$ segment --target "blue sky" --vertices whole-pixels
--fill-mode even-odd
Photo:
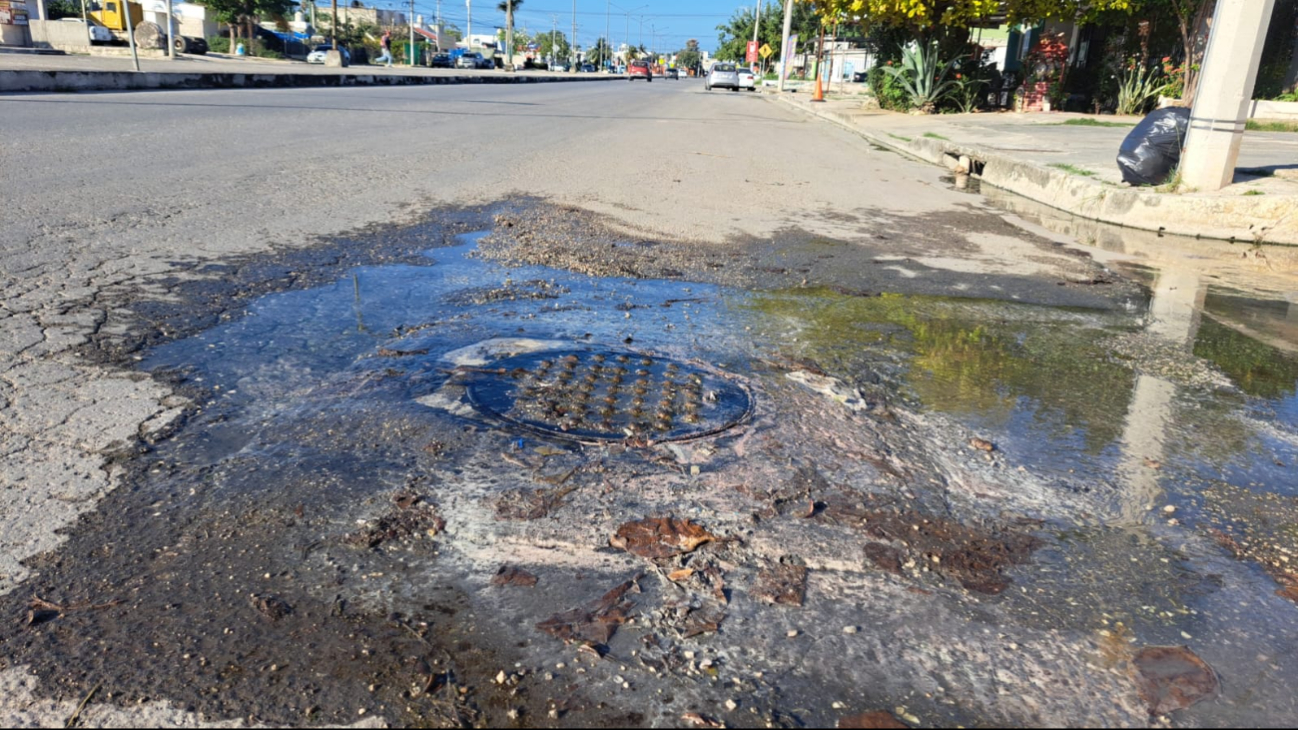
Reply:
[[[652,49],[656,35],[656,51],[680,50],[689,38],[696,38],[704,50],[715,50],[718,32],[714,28],[728,19],[739,6],[753,7],[754,0],[617,0],[610,4],[602,0],[576,0],[577,41],[584,49],[605,33],[607,8],[607,24],[612,43],[621,45],[626,39],[629,15],[630,41]],[[517,13],[516,27],[526,27],[529,32],[549,31],[556,17],[560,32],[570,36],[573,19],[573,0],[524,0]],[[504,14],[495,8],[501,0],[473,0],[473,33],[478,34],[504,23]],[[442,16],[464,31],[467,13],[465,0],[442,0]],[[430,20],[436,14],[436,0],[415,0],[415,11]],[[409,9],[409,0],[364,0],[366,5]],[[763,12],[769,6],[763,1]]]

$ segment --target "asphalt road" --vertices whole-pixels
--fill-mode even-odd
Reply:
[[[7,134],[0,152],[4,198],[0,237],[0,466],[5,488],[0,493],[0,593],[12,593],[35,575],[23,561],[59,546],[59,531],[96,507],[124,478],[122,465],[141,441],[157,440],[193,403],[164,382],[123,367],[140,355],[111,348],[115,337],[137,336],[146,321],[159,341],[178,335],[167,319],[149,319],[184,282],[228,280],[231,263],[286,257],[280,268],[236,269],[258,292],[309,284],[309,269],[407,254],[384,246],[407,226],[426,220],[460,221],[462,231],[491,225],[491,212],[543,208],[556,221],[593,219],[630,237],[723,247],[833,239],[861,249],[859,285],[1108,307],[1103,295],[1055,286],[1063,278],[1094,275],[1093,265],[1007,223],[978,197],[950,189],[938,171],[871,148],[866,141],[745,92],[705,92],[697,81],[528,86],[201,91],[8,96],[0,99]],[[51,698],[19,665],[0,672],[0,717],[13,722],[62,722],[77,702]],[[161,700],[99,716],[98,722],[183,723],[194,717]],[[802,274],[770,266],[771,276],[796,286]],[[324,242],[337,238],[369,241],[366,251]],[[324,251],[318,258],[292,258],[293,251]]]

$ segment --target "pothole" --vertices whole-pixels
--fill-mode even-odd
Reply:
[[[746,389],[730,377],[703,367],[644,352],[609,350],[578,350],[529,353],[498,360],[489,367],[466,370],[468,400],[481,412],[527,430],[579,441],[610,441],[630,439],[681,441],[719,433],[743,421],[752,409],[752,398]]]

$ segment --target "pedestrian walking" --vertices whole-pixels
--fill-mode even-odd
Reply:
[[[385,31],[382,36],[380,41],[382,52],[376,62],[385,62],[386,67],[392,67],[393,58],[391,54],[391,38],[390,31]]]

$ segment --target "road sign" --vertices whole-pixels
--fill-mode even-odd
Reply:
[[[747,43],[746,62],[751,63],[756,62],[758,58],[758,45],[756,41],[748,41]]]
[[[766,59],[773,55],[774,51],[769,44],[763,44],[759,50],[760,55],[764,59]]]

